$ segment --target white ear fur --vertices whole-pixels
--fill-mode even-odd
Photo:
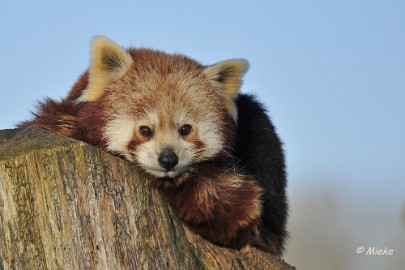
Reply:
[[[84,90],[82,94],[77,100],[79,102],[85,102],[97,100],[104,93],[105,89],[109,82],[120,77],[129,69],[133,62],[131,55],[124,49],[109,39],[101,36],[97,36],[92,40],[91,47],[91,53],[92,57],[89,72],[89,83],[87,89]]]
[[[237,111],[235,106],[234,101],[238,93],[242,83],[242,78],[248,69],[249,65],[247,61],[243,59],[233,59],[219,62],[211,66],[205,67],[204,72],[216,89],[220,95],[224,98],[228,112],[233,118],[236,123],[237,119]]]

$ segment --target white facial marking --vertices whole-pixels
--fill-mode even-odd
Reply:
[[[173,149],[178,157],[178,164],[172,169],[168,171],[161,167],[158,161],[160,153],[169,146],[162,143],[158,140],[153,139],[149,141],[141,144],[136,147],[133,151],[139,164],[144,169],[151,174],[157,177],[175,177],[187,170],[189,166],[193,163],[193,158],[195,155],[194,150],[194,146],[190,143],[185,142],[181,142],[176,145],[174,145]]]
[[[159,125],[159,118],[158,114],[154,111],[148,111],[146,112],[147,118],[149,122],[152,127],[155,127]]]
[[[168,177],[174,178],[178,176],[189,169],[192,164],[208,159],[212,157],[222,150],[224,144],[223,139],[220,135],[219,128],[213,120],[216,116],[210,113],[199,119],[193,119],[191,114],[184,108],[177,111],[171,118],[172,123],[160,123],[165,119],[160,119],[158,113],[152,110],[146,111],[144,119],[139,119],[135,122],[128,117],[118,118],[110,122],[107,127],[105,132],[108,139],[108,146],[109,150],[122,153],[131,161],[135,155],[137,163],[147,172],[159,178]],[[154,130],[154,134],[149,140],[139,144],[133,149],[127,149],[128,144],[132,137],[135,129],[142,125],[149,126]],[[168,171],[163,168],[159,163],[159,155],[168,148],[171,148],[178,157],[178,162],[176,166]],[[179,134],[180,127],[186,124],[190,124],[197,134],[194,134],[205,144],[202,150],[191,142]]]
[[[177,113],[174,115],[172,128],[164,129],[157,127],[154,135],[150,140],[139,145],[134,149],[132,150],[132,154],[134,154],[139,165],[149,173],[157,177],[175,177],[186,171],[195,160],[197,150],[194,144],[186,141],[179,135],[178,127],[186,123],[192,125],[191,120],[187,121],[189,118],[186,112],[182,111],[181,113]],[[168,171],[163,168],[159,163],[159,155],[168,148],[171,148],[178,158],[178,162],[175,167]],[[150,125],[159,124],[159,119],[157,113],[151,112],[147,112],[147,116],[148,118],[146,122]]]
[[[125,155],[129,160],[129,154],[127,148],[127,146],[134,134],[135,124],[134,120],[126,116],[122,117],[116,118],[107,123],[107,125],[104,131],[104,136],[107,141],[107,147],[109,151],[116,152]]]
[[[175,114],[173,118],[174,124],[178,126],[179,127],[183,125],[184,124],[192,124],[192,123],[191,119],[189,119],[187,111],[184,109],[179,109]]]
[[[207,119],[203,119],[198,123],[198,127],[199,133],[198,135],[200,139],[205,145],[204,152],[204,156],[205,158],[209,158],[213,156],[222,150],[223,146],[223,142],[218,131],[218,128],[215,123],[210,120],[211,119],[205,118]]]

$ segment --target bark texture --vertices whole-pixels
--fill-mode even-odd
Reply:
[[[7,269],[295,269],[279,259],[252,248],[239,251],[218,247],[189,232],[173,214],[170,208],[148,184],[134,165],[110,155],[82,142],[62,137],[36,129],[0,130],[0,270]]]

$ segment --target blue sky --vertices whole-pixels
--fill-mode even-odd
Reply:
[[[368,204],[382,206],[382,212],[400,208],[405,202],[405,2],[389,0],[300,1],[296,0],[241,1],[68,1],[59,3],[55,1],[17,1],[3,0],[0,6],[0,90],[2,94],[0,101],[0,129],[11,128],[18,122],[28,118],[37,101],[47,96],[59,98],[64,96],[78,77],[87,67],[89,60],[89,42],[94,35],[104,35],[124,46],[141,46],[185,54],[205,64],[232,58],[246,58],[250,63],[250,69],[246,76],[243,91],[256,93],[268,108],[285,146],[288,164],[290,201],[293,207],[297,196],[317,190],[327,189],[340,195],[345,203],[361,210]]]

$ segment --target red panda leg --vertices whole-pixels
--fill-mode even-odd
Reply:
[[[260,199],[262,191],[257,182],[248,176],[226,171],[223,171],[216,168],[206,168],[197,175],[186,180],[180,185],[158,185],[159,190],[171,205],[179,218],[186,224],[188,228],[212,242],[219,245],[237,249],[249,244],[263,250],[274,254],[278,254],[277,247],[271,247],[266,239],[262,239],[260,230],[261,218],[262,204]]]

